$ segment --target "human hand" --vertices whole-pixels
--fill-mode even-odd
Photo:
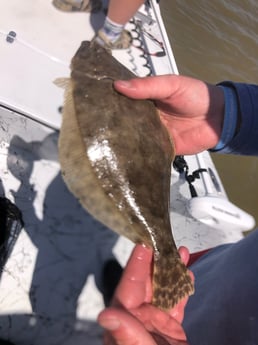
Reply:
[[[165,312],[155,307],[150,304],[152,297],[151,275],[152,259],[153,253],[151,249],[144,247],[140,245],[136,245],[124,271],[120,282],[116,290],[112,306],[101,312],[98,318],[99,324],[108,331],[104,336],[104,345],[111,345],[182,345],[187,344],[185,334],[181,324],[184,314],[184,308],[187,302],[187,298],[181,301],[178,305],[168,312]],[[189,259],[189,251],[182,246],[179,251],[182,260],[187,263]]]
[[[224,95],[222,90],[217,86],[208,84],[202,81],[188,77],[173,75],[160,76],[132,79],[129,81],[115,81],[114,86],[119,92],[129,97],[137,99],[151,99],[155,101],[157,107],[160,111],[160,115],[161,119],[167,128],[174,142],[176,154],[178,155],[193,154],[215,147],[219,140],[222,128],[224,115]]]

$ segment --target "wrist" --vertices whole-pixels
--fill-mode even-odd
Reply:
[[[218,143],[220,139],[223,128],[225,108],[225,99],[223,89],[216,85],[208,85],[209,99],[208,122],[211,130],[209,138],[209,149],[213,149]]]
[[[216,86],[223,92],[224,106],[223,114],[220,118],[220,133],[216,132],[219,134],[217,143],[210,151],[214,152],[222,150],[226,146],[228,145],[230,141],[234,138],[237,129],[238,123],[238,104],[237,97],[233,89],[229,87],[223,86]]]

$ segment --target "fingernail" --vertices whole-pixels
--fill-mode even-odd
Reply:
[[[99,324],[104,328],[107,329],[105,330],[113,331],[119,328],[120,326],[120,321],[118,319],[110,318],[108,319],[103,319],[99,320]]]
[[[115,84],[120,87],[125,88],[132,88],[132,83],[130,81],[118,80],[120,81],[116,81]]]

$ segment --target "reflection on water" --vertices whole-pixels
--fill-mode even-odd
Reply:
[[[254,0],[217,0],[213,2],[204,0],[178,0],[174,1],[162,0],[161,5],[162,13],[173,49],[180,73],[215,83],[224,80],[232,80],[240,82],[258,83],[258,2]],[[258,224],[258,183],[258,175],[257,158],[217,155],[212,155],[231,201],[255,216]]]

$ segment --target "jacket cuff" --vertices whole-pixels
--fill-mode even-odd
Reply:
[[[237,103],[237,111],[235,115],[231,114],[231,117],[235,116],[238,117],[237,123],[237,127],[235,133],[233,137],[229,142],[225,143],[225,146],[215,152],[222,153],[234,154],[251,155],[258,155],[258,86],[256,85],[241,83],[235,83],[228,81],[223,82],[218,84],[224,88],[230,88],[234,93],[236,97]],[[234,102],[232,97],[232,93],[230,97],[230,102]],[[227,99],[224,100],[227,102]]]
[[[223,126],[220,139],[218,143],[214,148],[210,149],[211,152],[221,151],[223,149],[229,144],[235,135],[238,121],[238,102],[236,92],[230,87],[219,85],[220,88],[222,88],[224,94],[225,106],[224,115]]]

